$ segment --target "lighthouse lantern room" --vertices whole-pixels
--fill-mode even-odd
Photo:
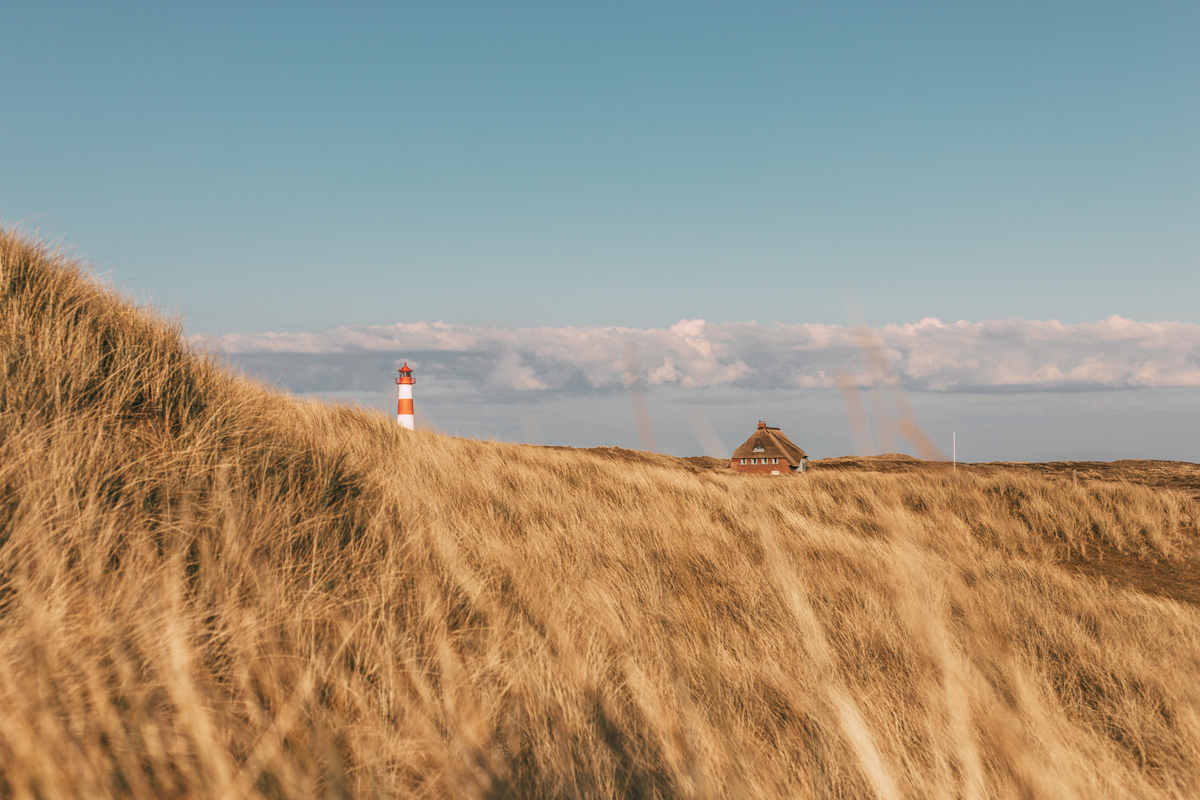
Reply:
[[[412,388],[415,383],[411,370],[405,361],[403,367],[398,369],[399,376],[395,381],[398,386],[398,402],[397,419],[400,426],[411,430],[415,428],[414,421],[414,409],[412,395]]]

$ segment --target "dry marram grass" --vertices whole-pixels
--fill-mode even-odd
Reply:
[[[313,797],[1191,797],[1200,793],[1200,616],[1196,608],[1083,579],[1057,565],[1102,544],[1161,560],[1175,557],[1197,527],[1193,501],[1179,493],[1129,485],[981,475],[829,473],[775,480],[606,459],[593,454],[406,432],[378,414],[293,400],[237,376],[181,345],[180,328],[96,285],[72,262],[8,230],[0,241],[0,448],[0,797]]]

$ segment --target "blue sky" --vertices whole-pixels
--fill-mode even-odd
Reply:
[[[1200,324],[1200,7],[1195,4],[593,4],[439,4],[341,7],[294,4],[118,5],[9,4],[0,31],[0,73],[6,77],[0,137],[0,217],[69,246],[130,293],[184,313],[188,332],[201,336],[324,333],[340,328],[440,321],[473,329],[668,328],[680,322],[845,325],[854,302],[873,326],[1019,319],[1081,325],[1110,318],[1150,322]],[[1129,378],[1157,365],[1067,387],[1100,394],[1121,409],[1187,389],[1200,352],[1175,348],[1173,380]],[[1081,334],[1061,373],[1113,357],[1103,341]],[[538,345],[522,333],[523,351],[492,356],[496,365],[538,374]],[[387,391],[323,385],[318,391],[385,407]],[[1065,403],[1064,385],[1044,384],[1028,403]],[[522,437],[517,411],[508,422],[471,433]],[[1144,449],[1183,458],[1178,439],[1166,434]],[[563,388],[542,382],[525,404],[544,405]],[[1094,433],[1061,442],[1064,456],[1087,449]],[[910,391],[945,392],[902,370]],[[596,443],[621,443],[617,426],[595,434]],[[735,439],[744,422],[713,423]],[[1129,411],[1130,442],[1143,423]],[[1026,444],[1045,449],[1045,436],[1035,431]],[[717,389],[691,386],[694,401]],[[734,382],[720,390],[760,391]]]

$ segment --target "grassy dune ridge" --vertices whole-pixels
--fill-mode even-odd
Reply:
[[[401,430],[379,414],[294,400],[234,374],[185,347],[179,327],[91,282],[78,265],[8,230],[0,238],[0,796],[267,797],[1193,797],[1200,793],[1200,610],[1089,580],[1060,566],[1104,547],[1157,560],[1179,559],[1196,535],[1196,506],[1183,494],[1133,485],[1009,475],[828,473],[774,480],[674,466],[666,457],[627,462],[587,452],[467,440]]]

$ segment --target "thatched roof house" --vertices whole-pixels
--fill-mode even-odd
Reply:
[[[757,429],[749,439],[734,451],[730,466],[735,471],[760,474],[780,475],[807,471],[807,455],[803,450],[790,441],[780,429],[768,427],[764,421],[759,421]]]

